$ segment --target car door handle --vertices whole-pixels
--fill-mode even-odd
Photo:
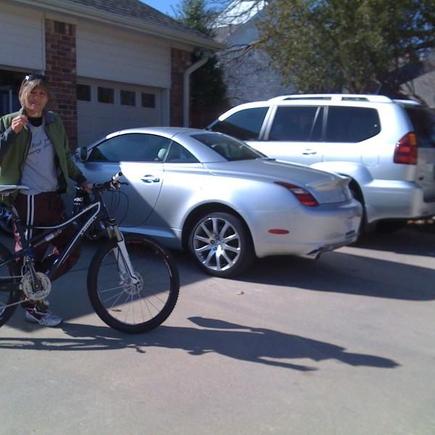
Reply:
[[[146,183],[153,183],[160,182],[160,178],[157,177],[151,174],[147,174],[142,177],[141,180],[142,181]]]
[[[310,149],[306,149],[301,153],[304,155],[316,155],[317,153],[317,151],[315,150]]]

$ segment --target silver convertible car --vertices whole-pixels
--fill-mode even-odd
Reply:
[[[356,240],[362,212],[360,204],[351,197],[347,178],[299,165],[280,162],[266,157],[243,142],[221,133],[185,128],[163,127],[125,130],[110,134],[99,142],[80,150],[76,157],[78,165],[90,182],[102,182],[120,170],[123,175],[121,179],[125,184],[119,197],[106,198],[106,203],[113,208],[123,231],[148,235],[170,248],[190,250],[199,266],[212,275],[231,278],[242,272],[255,257],[292,254],[317,256],[321,253],[350,243]]]

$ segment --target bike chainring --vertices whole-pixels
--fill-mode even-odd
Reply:
[[[21,289],[27,298],[34,301],[44,300],[50,294],[52,286],[50,280],[47,275],[41,272],[35,272],[36,279],[33,278],[31,272],[26,272],[23,276],[21,282]]]

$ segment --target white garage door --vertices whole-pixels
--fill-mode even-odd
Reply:
[[[160,88],[138,86],[79,78],[77,87],[78,133],[78,145],[81,146],[89,144],[114,131],[129,128],[149,126],[158,126],[164,124],[163,114],[163,97],[164,91]]]

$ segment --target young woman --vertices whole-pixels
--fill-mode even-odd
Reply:
[[[46,110],[50,97],[50,92],[46,81],[42,75],[27,75],[20,86],[19,97],[22,108],[17,112],[0,117],[0,184],[18,184],[27,186],[29,190],[24,193],[18,194],[15,200],[15,206],[21,219],[31,225],[54,225],[64,220],[64,206],[60,194],[66,191],[67,179],[71,178],[88,190],[92,188],[71,158],[67,136],[61,119],[56,113]],[[47,300],[33,304],[27,303],[23,304],[26,320],[45,326],[58,326],[63,320],[49,311]],[[42,271],[44,263],[52,261],[72,235],[66,232],[51,242],[54,247],[52,252],[44,258],[48,245],[39,247],[35,253],[37,267]],[[57,276],[59,276],[71,267],[77,260],[80,253],[76,252]],[[18,234],[15,230],[16,251],[21,248],[21,242]]]

